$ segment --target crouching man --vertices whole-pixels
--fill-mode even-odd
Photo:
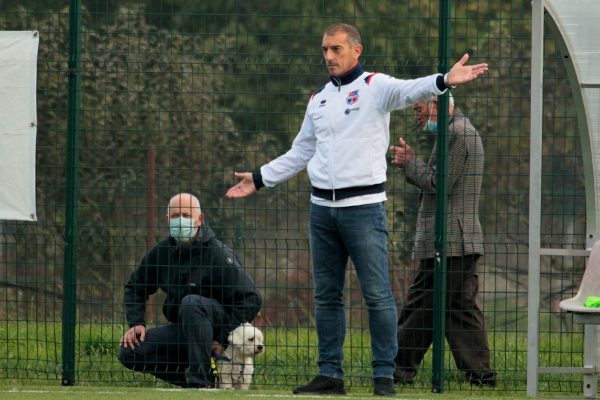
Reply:
[[[213,384],[211,373],[211,358],[214,341],[225,344],[228,333],[242,323],[252,321],[259,311],[262,300],[253,280],[245,271],[238,257],[232,249],[223,244],[206,224],[197,197],[187,193],[179,193],[170,200],[167,212],[170,228],[170,236],[159,243],[147,253],[126,284],[124,297],[126,318],[130,328],[121,339],[120,362],[126,367],[135,371],[149,373],[160,379],[175,385],[187,388],[210,388]],[[147,299],[159,289],[167,294],[163,307],[163,313],[170,324],[146,330],[145,312]]]

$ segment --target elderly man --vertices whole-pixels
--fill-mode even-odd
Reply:
[[[483,237],[478,210],[484,163],[484,151],[480,135],[468,119],[455,106],[451,94],[449,98],[448,155],[448,204],[447,227],[448,231],[447,264],[446,336],[458,368],[464,372],[468,381],[478,386],[495,386],[496,381],[495,372],[490,366],[490,353],[485,332],[483,314],[477,302],[478,289],[477,264],[484,252]],[[408,292],[398,323],[398,351],[394,376],[397,382],[412,383],[424,355],[432,343],[436,190],[436,167],[437,147],[435,143],[427,162],[416,158],[414,150],[401,138],[398,146],[391,146],[392,163],[398,166],[405,175],[407,181],[421,189],[420,204],[417,222],[414,255],[415,260],[420,262],[418,272]],[[436,134],[439,122],[437,118],[437,96],[425,101],[421,101],[414,107],[418,124],[427,132]]]
[[[438,74],[412,80],[404,80],[365,71],[359,61],[363,48],[358,30],[353,26],[338,22],[325,29],[321,45],[322,52],[331,80],[314,92],[309,99],[303,123],[289,151],[255,171],[234,174],[240,181],[227,192],[226,197],[233,198],[249,196],[264,186],[272,187],[291,178],[306,167],[312,184],[310,231],[319,357],[319,374],[309,383],[294,390],[295,394],[345,394],[342,365],[345,324],[343,293],[345,272],[349,258],[353,261],[368,310],[371,339],[374,395],[393,396],[395,392],[393,385],[394,357],[398,348],[395,341],[397,312],[388,274],[387,234],[384,185],[386,177],[390,113],[446,91],[449,86],[467,83],[487,71],[487,64],[466,66],[467,54],[446,75]]]
[[[136,371],[149,373],[174,385],[192,388],[208,388],[212,386],[211,361],[213,341],[225,344],[228,333],[242,323],[251,321],[257,314],[261,305],[261,297],[253,281],[244,270],[239,259],[232,249],[223,244],[206,224],[198,199],[191,194],[183,193],[174,196],[169,203],[167,213],[170,229],[170,237],[160,242],[146,254],[138,268],[134,271],[125,287],[125,313],[130,328],[121,339],[120,362],[126,367]],[[145,318],[146,299],[160,288],[167,294],[163,307],[163,313],[170,324],[147,330]],[[188,381],[185,373],[188,368]]]

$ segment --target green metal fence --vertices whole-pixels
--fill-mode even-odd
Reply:
[[[467,51],[472,63],[487,62],[491,68],[482,79],[453,91],[454,99],[480,132],[487,155],[480,208],[486,252],[479,282],[493,365],[498,374],[497,391],[524,391],[526,386],[529,135],[529,98],[531,11],[529,2],[455,2],[448,5],[449,20],[440,17],[441,3],[431,0],[358,0],[282,2],[147,0],[121,2],[93,0],[72,1],[69,8],[59,1],[6,1],[0,2],[0,30],[37,30],[41,33],[38,63],[37,223],[0,221],[0,382],[133,385],[163,385],[148,377],[125,369],[117,362],[118,342],[126,327],[123,311],[123,285],[148,248],[168,234],[164,217],[168,200],[175,192],[190,191],[199,196],[208,221],[217,234],[239,253],[265,298],[257,324],[266,332],[267,352],[256,360],[255,385],[265,388],[293,387],[316,374],[316,347],[307,227],[310,187],[306,173],[245,200],[225,200],[224,191],[234,183],[233,171],[252,170],[287,150],[300,126],[309,94],[328,79],[319,47],[324,27],[342,20],[360,28],[365,49],[361,59],[366,69],[409,79],[439,71],[440,43],[447,42],[449,65]],[[576,116],[561,57],[551,36],[547,34],[544,78],[545,92],[542,231],[545,246],[585,248],[585,194]],[[584,266],[584,259],[550,257],[542,262],[541,366],[581,366],[582,332],[556,305],[576,291]],[[419,193],[390,165],[386,184],[391,278],[400,309],[416,268],[411,258]],[[349,267],[345,296],[348,327],[345,363],[347,386],[358,388],[370,385],[370,348],[365,307],[354,271]],[[437,369],[429,351],[413,385],[401,387],[405,391],[430,389],[440,367],[444,369],[444,390],[470,390],[447,349]],[[414,129],[414,112],[410,109],[391,114],[391,144],[403,137],[415,145],[418,157],[427,158],[432,138]],[[555,375],[540,383],[541,392],[581,393],[581,376]],[[150,300],[147,319],[156,325],[166,322],[160,311],[163,298],[158,294]]]

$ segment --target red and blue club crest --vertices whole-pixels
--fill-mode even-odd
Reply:
[[[349,93],[346,99],[346,103],[349,105],[355,104],[359,99],[359,90],[354,90]]]

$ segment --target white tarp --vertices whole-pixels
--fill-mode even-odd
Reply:
[[[37,118],[36,111],[36,79],[39,36],[37,31],[0,31],[0,220],[21,220],[36,221],[35,182],[35,155]]]

